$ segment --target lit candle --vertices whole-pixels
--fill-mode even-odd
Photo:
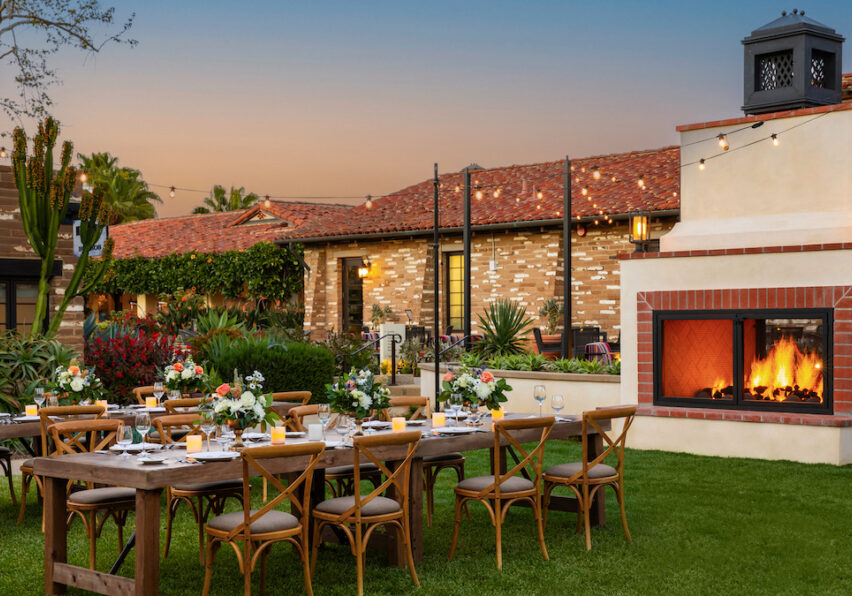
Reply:
[[[145,402],[145,407],[150,409],[151,408],[156,408],[157,406],[157,398],[155,397],[146,397]]]
[[[494,420],[500,420],[504,418],[505,416],[504,410],[502,408],[498,409],[491,410],[492,418]]]
[[[441,412],[434,412],[432,415],[432,427],[436,428],[445,426],[446,422],[446,417],[445,413]]]
[[[271,445],[280,445],[285,444],[286,440],[286,428],[283,426],[276,426],[271,428]]]
[[[196,453],[202,451],[202,436],[199,434],[196,435],[188,435],[186,438],[186,451],[189,455],[189,453]]]
[[[99,400],[95,400],[95,405],[103,407],[105,410],[108,409],[108,401],[104,399],[97,399]]]
[[[33,404],[30,404],[25,406],[25,415],[28,416],[37,416],[38,414],[38,409],[37,405]]]
[[[401,432],[405,431],[406,427],[406,419],[403,417],[393,417],[391,421],[392,423],[392,432]]]

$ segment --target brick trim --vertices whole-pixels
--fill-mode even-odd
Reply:
[[[674,408],[642,405],[637,408],[637,416],[663,417],[734,421],[741,422],[774,423],[813,426],[842,427],[852,427],[852,416],[840,416],[809,414],[800,414],[785,412],[756,412],[699,408]]]
[[[757,122],[809,115],[848,110],[852,109],[852,103],[841,103],[832,105],[783,111],[751,116],[747,116],[717,121],[712,121],[682,125],[676,126],[676,131],[682,132],[733,125],[746,124]]]
[[[620,260],[648,259],[661,258],[674,258],[755,254],[803,252],[839,250],[852,250],[852,242],[812,244],[804,245],[784,245],[764,247],[753,247],[718,249],[704,249],[677,251],[620,253],[617,257]]]

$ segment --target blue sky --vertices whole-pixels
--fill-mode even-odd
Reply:
[[[66,50],[55,61],[64,84],[54,90],[55,113],[81,152],[110,151],[122,164],[139,168],[150,183],[209,189],[213,184],[242,185],[258,194],[359,196],[386,193],[428,177],[436,160],[443,171],[457,171],[472,161],[488,167],[657,147],[677,143],[676,124],[738,116],[742,99],[742,37],[794,7],[772,2],[643,2],[626,0],[597,2],[447,2],[115,2],[118,17],[137,12],[131,35],[140,42],[136,48],[112,46],[93,58]],[[852,2],[809,1],[806,14],[846,35],[852,35]],[[204,195],[182,192],[170,200],[164,191],[160,215],[186,214]],[[845,71],[852,72],[852,55],[847,47]]]

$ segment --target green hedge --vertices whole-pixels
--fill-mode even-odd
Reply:
[[[302,343],[290,343],[285,345],[254,341],[236,341],[220,352],[212,355],[210,365],[226,380],[231,380],[234,368],[244,377],[257,369],[265,377],[264,390],[273,392],[309,390],[313,395],[312,402],[326,401],[325,385],[333,381],[334,373],[334,358],[331,352],[324,347]]]

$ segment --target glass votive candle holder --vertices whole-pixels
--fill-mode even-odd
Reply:
[[[504,419],[505,415],[504,409],[501,408],[497,409],[491,410],[492,418],[494,420],[499,420]]]
[[[406,419],[403,417],[394,417],[391,419],[392,427],[392,432],[402,432],[406,430]]]
[[[442,412],[434,412],[432,415],[432,427],[435,428],[442,427],[446,425],[446,414]]]
[[[146,397],[145,402],[145,407],[149,409],[154,408],[156,408],[158,404],[157,402],[157,398],[155,397]]]
[[[38,414],[38,406],[34,404],[30,404],[25,406],[25,415],[28,416],[37,416]]]
[[[286,440],[286,428],[283,426],[275,426],[270,429],[271,445],[281,445],[285,444]]]
[[[99,400],[95,400],[95,405],[103,407],[105,410],[108,409],[108,401],[104,399],[97,399]]]
[[[195,435],[188,435],[186,438],[186,450],[187,454],[193,453],[197,453],[202,451],[202,436],[199,434]]]

